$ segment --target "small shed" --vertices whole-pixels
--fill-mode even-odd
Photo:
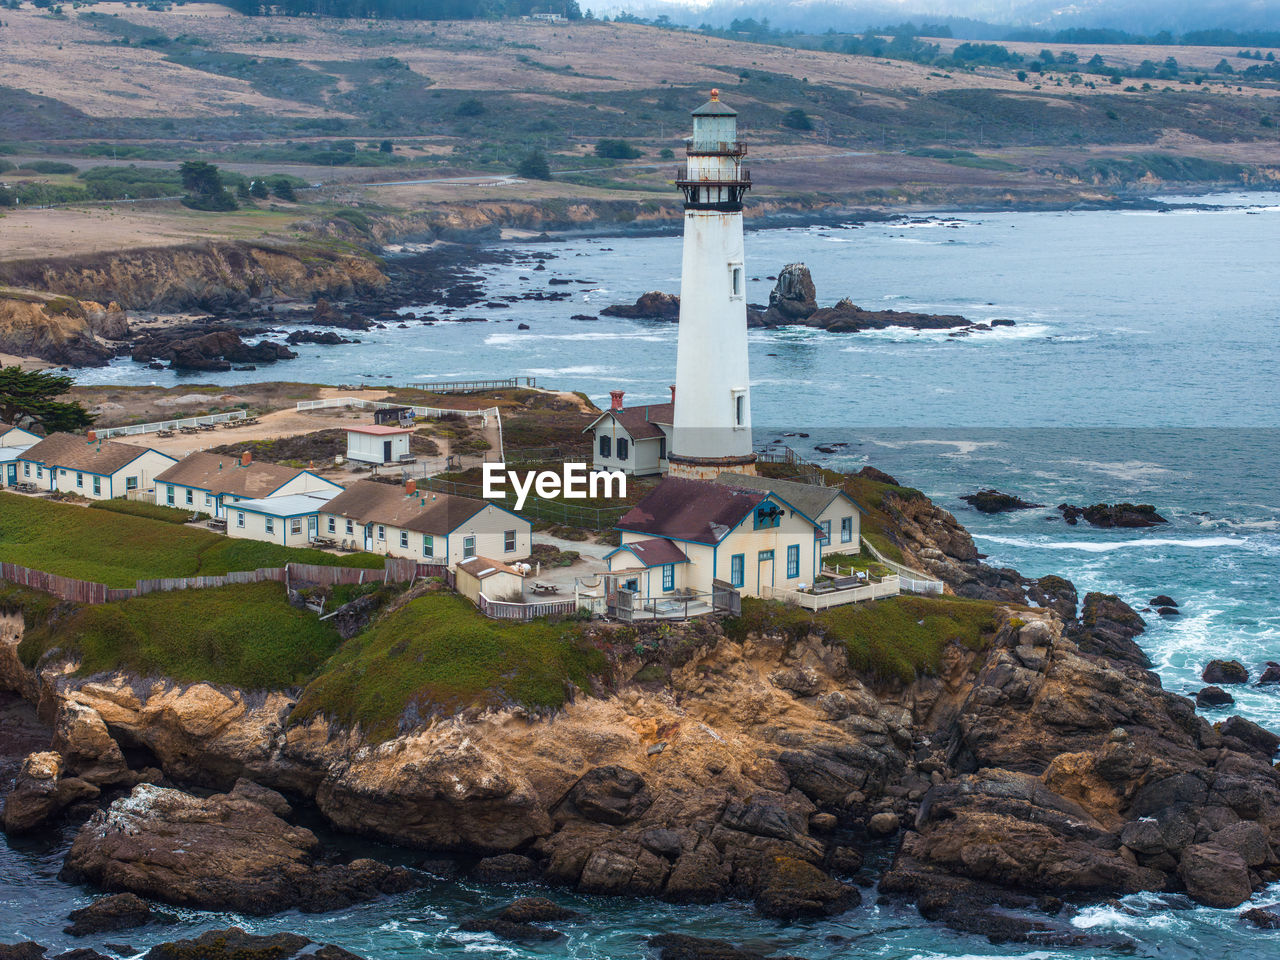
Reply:
[[[355,461],[380,465],[411,459],[410,446],[411,428],[377,424],[347,427],[347,459]]]
[[[515,567],[480,556],[475,556],[459,563],[456,568],[456,590],[478,605],[481,592],[490,600],[523,602],[524,574]]]
[[[388,425],[401,426],[399,425],[413,421],[413,415],[410,407],[387,407],[374,410],[374,423],[378,425]]]

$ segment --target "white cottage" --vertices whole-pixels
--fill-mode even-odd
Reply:
[[[621,471],[629,475],[649,476],[667,473],[667,457],[673,414],[673,402],[630,407],[623,407],[623,391],[615,390],[611,392],[612,405],[583,431],[593,435],[593,468],[599,471]]]
[[[226,504],[227,532],[228,537],[252,539],[295,547],[306,547],[318,536],[320,513],[332,498],[324,495],[302,493],[256,499],[244,499]]]
[[[99,440],[90,432],[87,437],[55,432],[27,449],[17,458],[21,468],[20,482],[33,482],[41,490],[76,494],[89,499],[100,500],[126,496],[131,490],[152,490],[157,475],[176,462],[176,458],[154,449],[111,440]]]
[[[622,581],[637,591],[641,599],[657,599],[677,591],[698,594],[711,594],[714,580],[726,581],[746,596],[762,596],[762,588],[776,587],[794,590],[811,586],[820,567],[821,529],[817,522],[775,493],[742,489],[708,481],[668,477],[617,522],[622,545],[608,556],[609,572],[635,574]]]
[[[404,486],[363,479],[352,484],[325,506],[320,515],[320,535],[368,552],[450,566],[470,557],[483,556],[510,562],[531,556],[531,523],[497,503],[418,489],[412,480]]]
[[[28,430],[5,423],[0,422],[0,447],[4,448],[17,447],[25,448],[33,445],[41,440],[40,436]]]
[[[401,461],[410,458],[410,437],[413,429],[379,424],[367,424],[346,428],[347,438],[347,459],[354,461],[379,465]]]
[[[320,496],[323,503],[344,491],[343,487],[308,470],[254,461],[248,452],[238,457],[197,451],[156,476],[156,503],[219,517],[228,517],[227,509],[236,502],[306,494]]]
[[[728,472],[719,474],[718,483],[743,489],[772,492],[780,496],[797,509],[817,522],[822,531],[820,542],[822,556],[835,553],[844,554],[860,554],[860,517],[865,511],[846,493],[840,488]]]

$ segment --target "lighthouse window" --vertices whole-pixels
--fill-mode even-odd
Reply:
[[[735,397],[735,423],[738,427],[744,425],[745,415],[745,396],[740,394]]]
[[[735,297],[742,297],[742,268],[735,266],[731,268],[731,295]]]

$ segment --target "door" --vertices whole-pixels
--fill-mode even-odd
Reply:
[[[11,463],[7,465],[6,485],[11,487],[17,484],[17,463]]]
[[[758,563],[757,594],[761,593],[760,588],[764,586],[772,586],[774,582],[773,574],[774,558],[774,551],[771,549],[758,551]]]
[[[364,548],[365,552],[372,552],[372,539],[373,523],[364,525]]]
[[[307,527],[308,541],[314,541],[318,535],[318,516],[309,516],[307,519]]]
[[[383,462],[386,463],[392,461],[392,442],[388,440],[383,442]]]

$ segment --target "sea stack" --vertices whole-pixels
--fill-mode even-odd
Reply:
[[[710,100],[693,112],[693,136],[687,142],[687,161],[676,182],[684,196],[684,236],[672,450],[669,457],[669,473],[676,478],[713,479],[724,471],[755,474],[750,411],[742,209],[744,196],[752,183],[742,164],[747,148],[737,137],[736,112],[719,100],[719,90],[712,90]]]

